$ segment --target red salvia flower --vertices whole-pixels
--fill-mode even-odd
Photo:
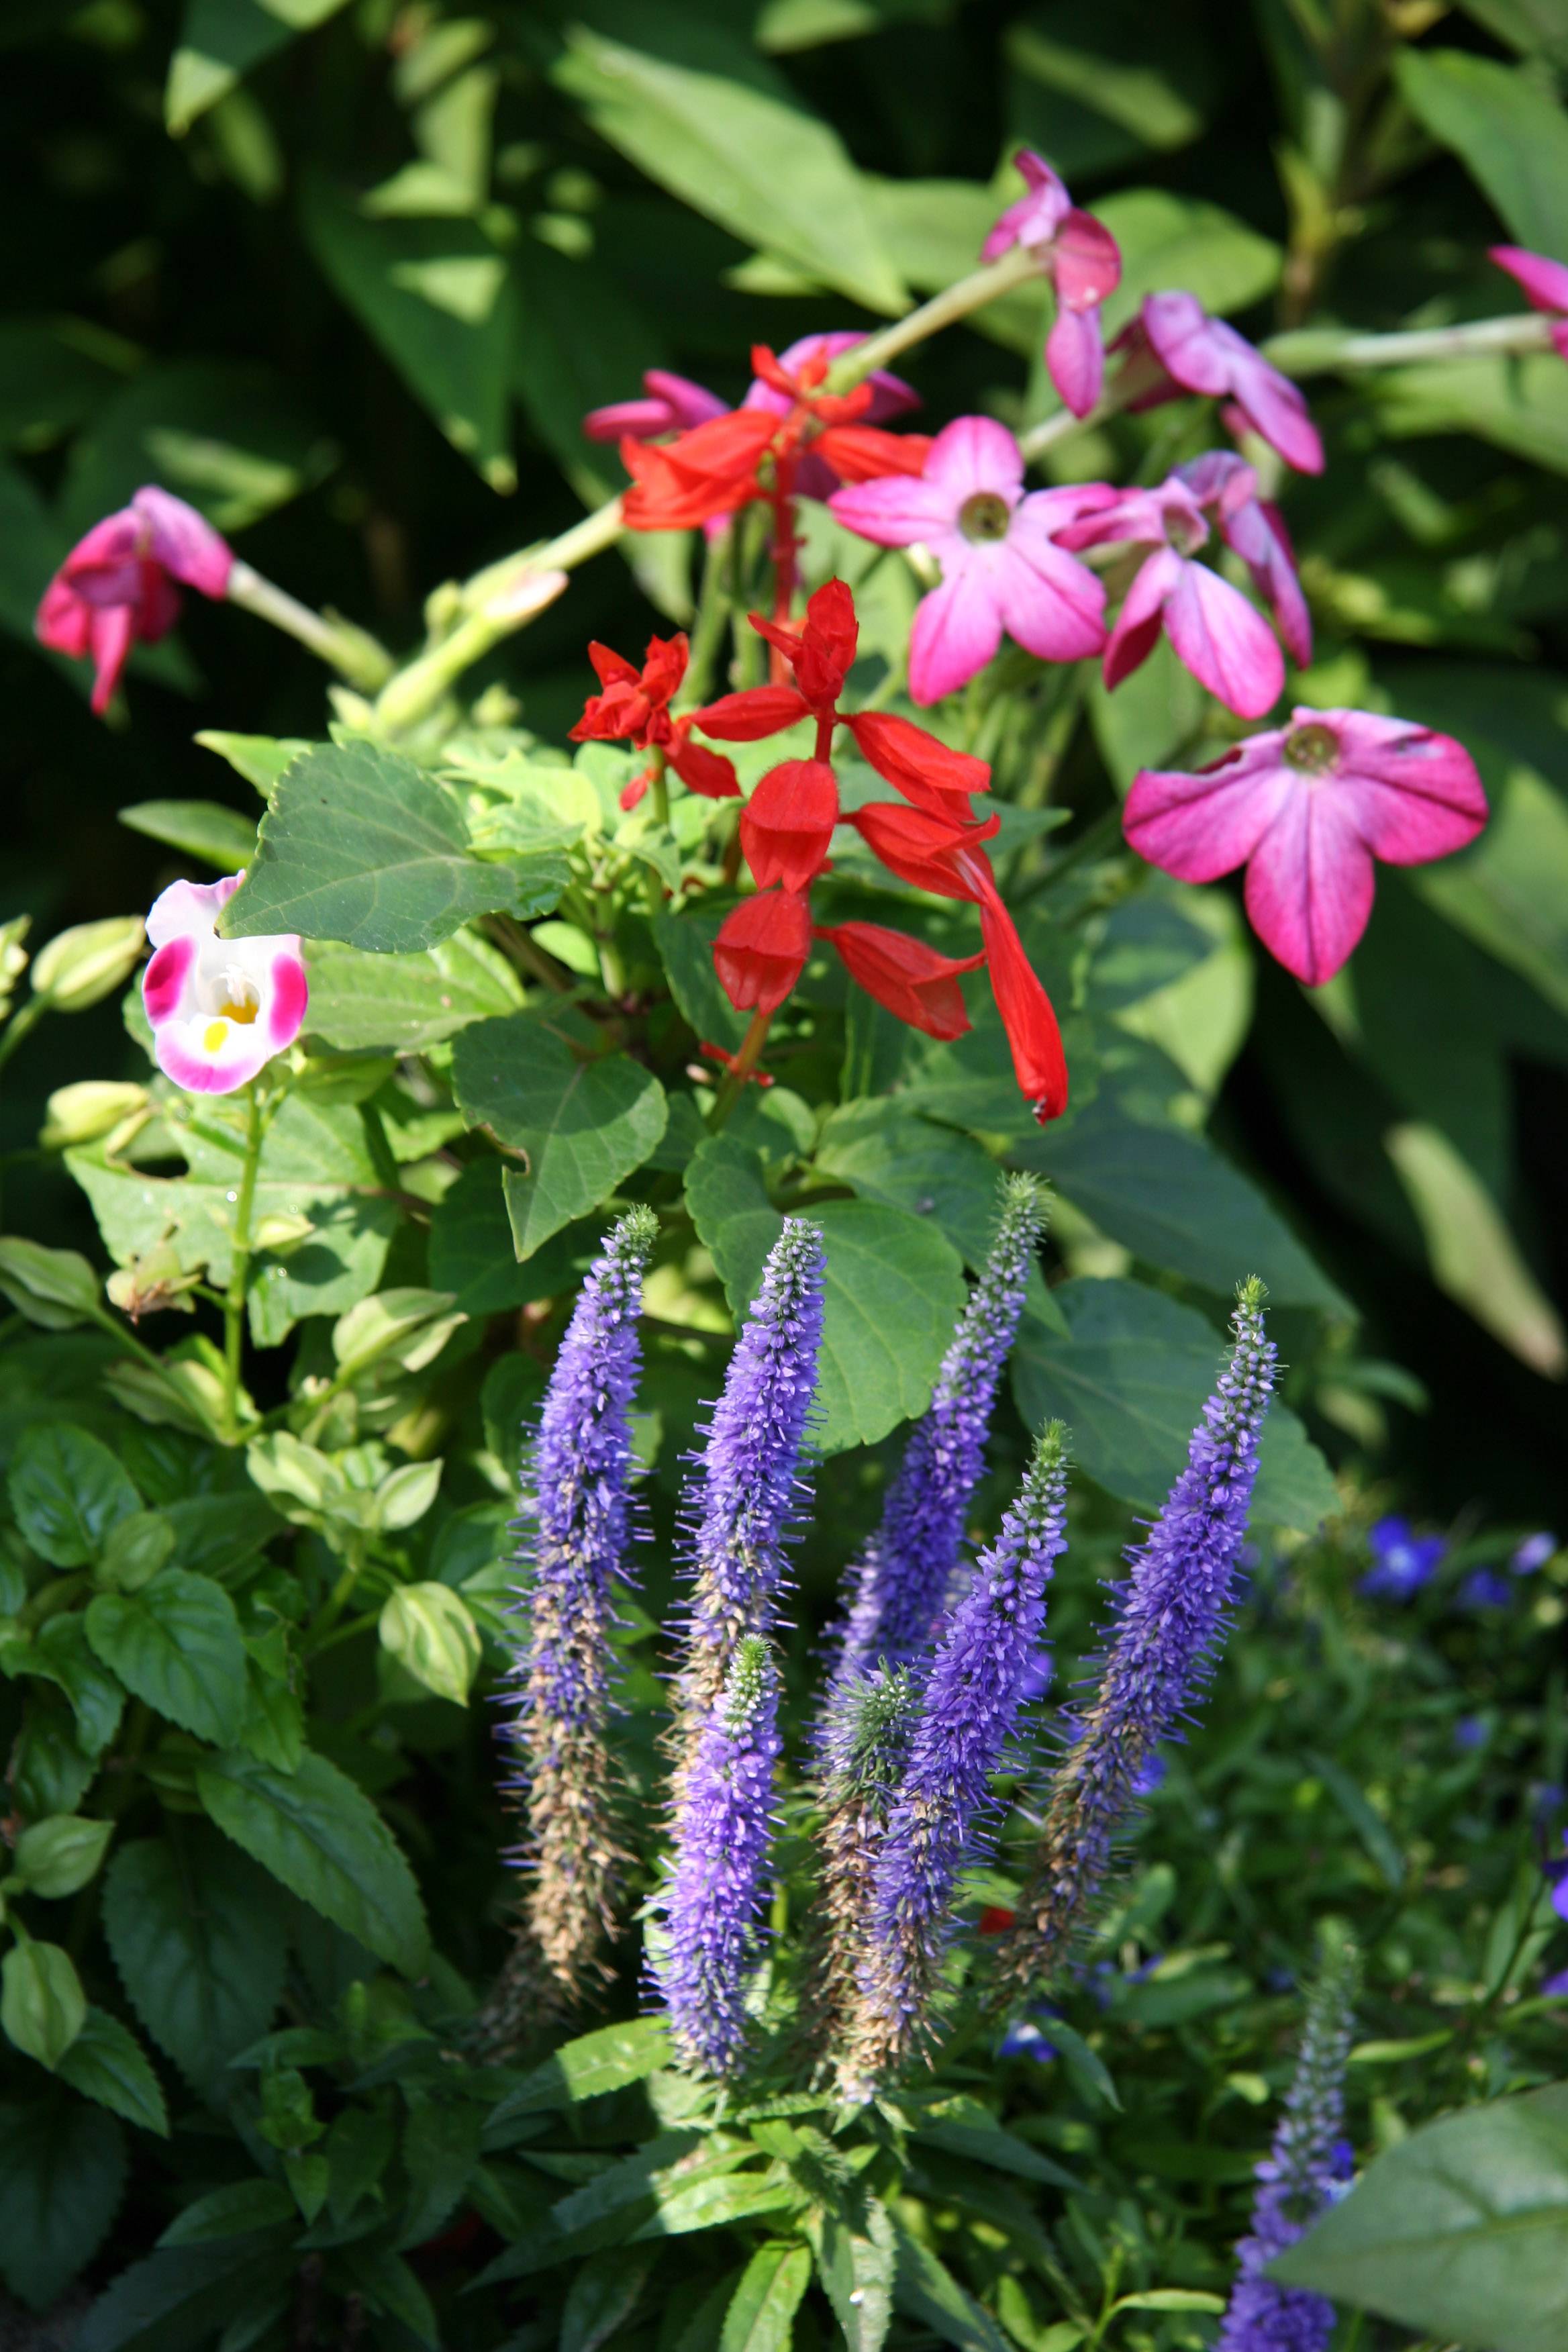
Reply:
[[[703,731],[720,740],[746,741],[761,740],[785,730],[810,715],[810,707],[796,688],[771,685],[742,689],[720,698],[695,713],[695,722]]]
[[[967,818],[971,795],[990,789],[990,770],[986,762],[949,747],[911,721],[889,713],[868,712],[847,717],[845,720],[863,758],[888,782],[893,784],[913,805],[933,814]]]
[[[753,612],[750,623],[790,663],[800,695],[817,717],[836,718],[836,705],[857,651],[858,628],[851,591],[846,583],[834,578],[816,590],[808,601],[804,621],[798,627],[768,620]]]
[[[783,761],[762,778],[742,813],[739,824],[742,845],[759,890],[779,882],[789,891],[805,891],[826,866],[831,836],[838,816],[838,795],[834,772],[826,762],[816,760]]]
[[[736,1009],[773,1013],[795,987],[811,949],[810,910],[805,897],[792,891],[770,890],[741,901],[725,919],[715,940],[714,959],[719,978]]]
[[[684,632],[668,640],[650,637],[643,669],[603,645],[592,641],[587,650],[604,691],[587,699],[582,719],[571,730],[571,740],[623,740],[657,753],[693,792],[710,798],[738,796],[740,784],[731,761],[689,740],[694,713],[673,717],[668,706],[686,676],[689,644]],[[658,761],[624,786],[620,798],[622,808],[634,808],[645,794]]]
[[[875,803],[852,814],[848,819],[879,859],[901,880],[936,895],[977,903],[984,898],[990,877],[989,862],[974,853],[999,830],[1000,819],[995,815],[977,825],[897,804]]]
[[[898,1018],[935,1038],[951,1042],[972,1027],[958,983],[959,976],[985,963],[984,950],[964,959],[950,959],[924,943],[886,927],[864,921],[848,921],[837,926],[816,926],[815,936],[834,945],[852,979]]]
[[[1029,961],[1014,924],[993,885],[990,893],[980,901],[981,925],[992,989],[1007,1036],[1018,1084],[1041,1125],[1063,1114],[1068,1102],[1068,1077],[1059,1026],[1047,992]]]
[[[623,516],[628,529],[648,530],[693,527],[736,509],[757,492],[757,470],[782,428],[777,415],[764,409],[740,409],[706,422],[667,444],[649,446],[626,437],[620,444],[620,457],[634,482],[623,499]]]

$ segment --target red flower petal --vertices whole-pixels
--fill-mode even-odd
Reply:
[[[805,898],[791,892],[771,891],[742,901],[725,919],[714,943],[714,961],[719,979],[736,1009],[773,1013],[795,986],[811,949],[810,912]]]
[[[965,1033],[971,1025],[958,981],[960,975],[979,967],[986,960],[984,951],[964,959],[949,959],[926,944],[886,927],[851,920],[837,927],[818,927],[815,935],[833,944],[853,979],[896,1017],[938,1039],[952,1040]]]
[[[884,712],[865,712],[847,720],[858,747],[869,764],[917,807],[940,815],[968,818],[970,794],[988,790],[992,772],[984,761],[952,749],[905,718]]]
[[[693,723],[704,732],[720,740],[746,741],[764,739],[810,716],[809,706],[795,688],[768,686],[744,689],[722,697],[693,715]]]
[[[760,890],[779,881],[787,891],[803,891],[823,868],[838,814],[838,793],[832,768],[816,759],[783,761],[761,779],[740,817],[741,845]]]

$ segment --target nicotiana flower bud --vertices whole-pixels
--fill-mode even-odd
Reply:
[[[1191,1440],[1188,1461],[1143,1543],[1129,1554],[1130,1575],[1114,1595],[1111,1636],[1096,1697],[1082,1712],[1073,1741],[1056,1773],[1033,1872],[998,1958],[1012,2000],[1036,1988],[1059,1963],[1067,1936],[1106,1870],[1115,1835],[1135,1799],[1138,1781],[1161,1740],[1176,1731],[1207,1674],[1225,1623],[1257,1473],[1260,1430],[1272,1389],[1277,1351],[1263,1333],[1263,1286],[1255,1279],[1242,1286],[1232,1325],[1234,1342],[1228,1363]]]
[[[983,1850],[993,1775],[1002,1764],[1032,1684],[1045,1622],[1047,1587],[1065,1543],[1065,1432],[1054,1423],[1041,1435],[1020,1492],[949,1621],[923,1687],[908,1763],[876,1855],[858,1970],[858,1995],[840,2054],[840,2088],[860,2096],[907,2059],[933,2032],[959,1871]]]
[[[717,1699],[703,1724],[678,1808],[672,1872],[656,1906],[665,1922],[661,1948],[650,1957],[650,1974],[667,2011],[677,2047],[688,2062],[721,2078],[738,2070],[747,2038],[746,1990],[759,1951],[773,1818],[773,1776],[782,1744],[776,1728],[778,1675],[769,1644],[758,1634],[746,1634],[736,1647]]]
[[[160,1068],[177,1085],[193,1093],[226,1094],[244,1087],[300,1034],[308,1005],[308,984],[298,935],[219,939],[216,926],[222,908],[245,878],[238,873],[209,885],[175,881],[156,900],[147,919],[147,935],[155,950],[142,975],[142,995]]]
[[[901,1464],[888,1490],[879,1528],[844,1577],[843,1616],[830,1633],[834,1680],[849,1679],[884,1658],[896,1664],[916,1658],[927,1646],[960,1567],[965,1515],[984,1465],[984,1446],[1002,1374],[1023,1307],[1026,1278],[1047,1218],[1046,1195],[1034,1178],[1015,1175],[1004,1180],[996,1237],[940,1370],[930,1408],[909,1437]]]
[[[1295,2074],[1268,2157],[1258,2165],[1251,2231],[1237,2247],[1240,2271],[1222,2326],[1217,2352],[1326,2352],[1337,2323],[1333,2305],[1315,2293],[1277,2285],[1263,2274],[1268,2264],[1299,2240],[1320,2213],[1342,2194],[1353,2172],[1353,2154],[1343,2136],[1344,2085],[1359,1959],[1352,1945],[1326,1938],[1319,1975],[1312,1988]]]

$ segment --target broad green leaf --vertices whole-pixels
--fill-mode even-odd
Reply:
[[[204,801],[153,800],[125,807],[119,812],[120,822],[134,832],[191,854],[223,873],[230,873],[247,865],[256,850],[256,825],[251,820],[222,803]]]
[[[218,754],[266,799],[280,775],[298,755],[315,747],[308,739],[241,734],[225,730],[198,730],[193,740]]]
[[[597,2030],[561,2045],[498,2105],[489,2121],[491,2135],[516,2117],[539,2112],[561,2109],[640,2080],[671,2063],[672,2052],[666,2025],[662,2018],[647,2017]]]
[[[558,2341],[559,2352],[596,2352],[614,2335],[637,2305],[656,2257],[629,2258],[610,2264],[584,2263],[573,2281],[563,2304]]]
[[[25,1883],[27,1891],[51,1901],[76,1893],[94,1876],[101,1864],[113,1832],[113,1822],[75,1815],[56,1815],[30,1822],[15,1840],[13,1886]]]
[[[237,1617],[228,1593],[210,1579],[173,1567],[161,1571],[136,1592],[100,1591],[87,1607],[87,1632],[94,1650],[132,1695],[196,1737],[221,1747],[237,1739],[246,1712],[246,1652]]]
[[[40,2313],[52,2305],[100,2246],[121,2201],[127,2168],[124,2137],[113,2118],[92,2105],[53,2096],[45,2101],[0,2106],[0,2278],[25,2305]]]
[[[880,1438],[900,1422],[925,1411],[941,1360],[966,1297],[960,1257],[942,1235],[917,1216],[870,1202],[835,1201],[808,1211],[823,1235],[826,1255],[824,1335],[819,1364],[816,1441],[825,1454]],[[711,1253],[737,1324],[745,1314],[784,1219],[768,1199],[760,1160],[731,1138],[707,1139],[693,1156],[686,1178],[686,1200],[700,1238]]]
[[[285,1775],[240,1750],[199,1765],[196,1788],[205,1809],[225,1832],[297,1895],[383,1959],[414,1978],[423,1973],[428,1960],[428,1937],[417,1886],[404,1855],[369,1798],[335,1766],[318,1754],[307,1753],[294,1775]]]
[[[1041,2183],[1072,2189],[1081,2186],[1071,2174],[1003,2126],[976,2100],[948,2099],[921,2117],[914,2137],[989,2168]]]
[[[90,1433],[68,1423],[29,1428],[17,1443],[7,1480],[11,1506],[23,1538],[40,1558],[59,1568],[83,1567],[98,1557],[113,1526],[141,1508],[141,1496],[110,1449]]]
[[[897,2252],[895,2299],[898,2309],[962,2352],[1007,2352],[1007,2339],[994,2319],[965,2292],[941,2260],[900,2223],[893,2223]]]
[[[654,934],[675,1004],[700,1042],[712,1043],[731,1050],[742,1040],[749,1015],[736,1012],[718,981],[713,962],[713,941],[722,918],[707,915],[700,908],[689,908],[677,916],[661,908],[653,918]]]
[[[1188,1442],[1225,1359],[1222,1337],[1196,1310],[1134,1282],[1079,1277],[1053,1293],[1070,1327],[1065,1340],[1026,1314],[1013,1357],[1013,1393],[1030,1428],[1056,1416],[1068,1423],[1072,1457],[1107,1491],[1143,1509],[1158,1508],[1185,1462]],[[1276,1400],[1265,1423],[1253,1512],[1257,1521],[1311,1530],[1338,1506],[1328,1468],[1294,1416]]]
[[[212,2189],[184,2207],[160,2238],[160,2246],[176,2246],[228,2240],[294,2221],[297,2209],[289,2193],[279,2183],[254,2177]]]
[[[117,2018],[89,2005],[81,2029],[56,2069],[61,2079],[77,2091],[137,2126],[166,2137],[170,2126],[163,2091],[148,2058],[133,2034]]]
[[[101,1307],[100,1277],[87,1259],[74,1251],[53,1249],[20,1236],[0,1236],[0,1292],[32,1322],[46,1329],[64,1329],[94,1318]]]
[[[1541,54],[1560,66],[1568,64],[1568,25],[1556,0],[1459,0],[1465,13],[1501,40],[1525,54]]]
[[[1198,137],[1215,98],[1226,54],[1219,45],[1195,40],[1188,18],[1151,13],[1132,0],[1116,0],[1088,16],[1072,0],[1052,0],[1009,27],[1005,41],[1011,136],[1048,155],[1064,176],[1114,169],[1154,150],[1173,152]]]
[[[470,1022],[516,1010],[522,1003],[522,990],[508,961],[471,930],[461,929],[422,952],[404,955],[373,953],[328,940],[311,941],[306,954],[310,995],[306,1033],[340,1050],[362,1052],[377,1046],[415,1054],[452,1035]]]
[[[592,127],[654,180],[747,244],[797,264],[811,278],[879,311],[896,314],[906,307],[906,290],[882,247],[853,163],[834,131],[798,104],[752,87],[673,64],[574,26],[554,78],[584,108]]]
[[[1042,1133],[1038,1145],[1017,1155],[1050,1175],[1061,1194],[1104,1233],[1150,1265],[1179,1275],[1223,1297],[1233,1297],[1237,1282],[1254,1272],[1265,1280],[1271,1301],[1281,1306],[1303,1306],[1349,1315],[1349,1304],[1317,1267],[1282,1218],[1255,1188],[1200,1138],[1180,1129],[1144,1124],[1130,1117],[1112,1097],[1101,1095],[1076,1117]]]
[[[1284,258],[1281,247],[1220,206],[1159,189],[1120,190],[1094,205],[1095,215],[1116,238],[1122,254],[1122,279],[1102,312],[1107,333],[1114,332],[1134,314],[1146,294],[1178,288],[1193,291],[1211,313],[1222,314],[1246,309],[1270,292],[1278,282]]]
[[[1421,896],[1471,938],[1528,980],[1560,1011],[1568,1012],[1568,805],[1530,768],[1516,767],[1509,774],[1485,832],[1469,850],[1424,868],[1412,878]]]
[[[12,2045],[53,2072],[76,2039],[87,2018],[85,1995],[69,1953],[56,1944],[35,1939],[13,1944],[0,1964],[0,2027]]]
[[[247,1308],[251,1335],[258,1346],[277,1346],[300,1319],[312,1316],[340,1315],[377,1288],[391,1241],[403,1221],[395,1201],[353,1199],[311,1206],[310,1235],[278,1253],[260,1251],[253,1260]]]
[[[240,2321],[240,2343],[252,2343],[258,2320],[268,2330],[287,2306],[286,2281],[290,2271],[292,2230],[275,2229],[243,2244],[195,2244],[160,2249],[121,2273],[93,2305],[73,2343],[72,2352],[193,2352],[218,2341]]]
[[[632,2242],[652,2241],[748,2221],[785,2210],[799,2201],[799,2191],[788,2184],[770,2182],[762,2173],[728,2173],[716,2179],[678,2179],[661,2190],[656,2211],[632,2233]]]
[[[447,437],[496,490],[510,491],[517,480],[508,432],[515,302],[504,257],[478,221],[468,218],[370,220],[321,171],[310,171],[302,184],[301,220],[307,242],[322,270]]]
[[[891,2320],[897,2252],[892,2221],[879,2199],[866,2199],[864,2231],[826,2209],[806,2218],[805,2226],[812,2242],[821,2282],[846,2339],[847,2352],[880,2352]]]
[[[1516,357],[1463,359],[1390,369],[1363,381],[1381,431],[1389,437],[1421,437],[1450,434],[1472,434],[1510,453],[1559,474],[1568,473],[1568,379],[1554,352]]]
[[[62,490],[60,515],[73,535],[125,503],[142,483],[154,482],[189,501],[225,533],[239,532],[317,485],[335,461],[336,452],[314,421],[300,411],[286,380],[269,367],[246,362],[196,359],[146,367],[101,408],[72,450]]]
[[[1524,1362],[1547,1378],[1560,1378],[1568,1367],[1568,1338],[1557,1308],[1534,1275],[1492,1196],[1446,1136],[1422,1121],[1391,1126],[1384,1141],[1424,1234],[1434,1281]]]
[[[1459,50],[1399,47],[1394,63],[1400,93],[1426,129],[1439,142],[1458,153],[1494,205],[1515,241],[1532,251],[1568,260],[1568,117],[1543,83],[1521,68]]]
[[[73,1709],[79,1743],[85,1751],[95,1758],[103,1752],[118,1728],[125,1695],[116,1676],[103,1665],[91,1648],[82,1612],[59,1612],[40,1626],[20,1664],[20,1671],[49,1680],[64,1692]]]
[[[523,914],[542,911],[529,897],[529,885],[513,867],[486,863],[470,855],[463,817],[451,793],[409,760],[363,740],[310,748],[280,776],[261,826],[256,858],[243,885],[224,910],[223,929],[231,937],[292,931],[378,952],[406,952],[428,948],[458,929],[470,917],[500,908]],[[533,861],[533,870],[550,867],[551,887],[566,877],[563,864],[547,859]]]
[[[287,1928],[275,1892],[262,1873],[200,1822],[182,1824],[179,1844],[151,1838],[122,1846],[112,1859],[104,1881],[104,1922],[111,1956],[132,2006],[153,2039],[204,2095],[220,2096],[227,2063],[266,2032],[283,1990]]]
[[[651,320],[610,272],[591,257],[570,257],[534,237],[523,238],[513,258],[522,320],[514,354],[514,380],[529,418],[563,473],[586,504],[595,505],[611,496],[625,479],[614,453],[585,439],[582,420],[590,410],[625,397],[627,383],[636,384],[646,369],[667,363],[665,348]]]
[[[437,1207],[430,1225],[429,1270],[432,1282],[452,1294],[455,1308],[470,1315],[484,1315],[548,1297],[574,1293],[602,1239],[602,1226],[591,1217],[557,1234],[522,1263],[517,1263],[503,1186],[502,1162],[491,1155],[470,1162]]]
[[[437,1696],[464,1706],[480,1657],[481,1641],[471,1613],[458,1593],[437,1581],[399,1586],[384,1602],[379,1621],[380,1642],[405,1670]]]
[[[767,2243],[758,2249],[748,2263],[726,2311],[719,2352],[784,2352],[792,2336],[794,2317],[810,2283],[812,2264],[811,2252],[805,2244]]]
[[[813,1164],[817,1173],[849,1185],[858,1197],[922,1217],[939,1227],[972,1268],[983,1264],[995,1230],[998,1169],[982,1146],[973,1138],[905,1110],[895,1098],[856,1101],[832,1111],[824,1125]]]
[[[485,2113],[470,2102],[438,2103],[428,2100],[410,2109],[403,2137],[401,2160],[410,2189],[397,2239],[399,2246],[417,2248],[440,2230],[468,2188],[479,2161]]]
[[[1458,2112],[1421,2128],[1375,2158],[1348,2197],[1327,2211],[1301,2242],[1269,2267],[1274,2278],[1384,2315],[1423,2335],[1503,2352],[1558,2352],[1568,2333],[1568,2086],[1554,2085]]]
[[[658,1148],[668,1113],[659,1081],[625,1054],[602,1054],[589,1024],[545,1011],[479,1023],[461,1033],[453,1053],[453,1084],[459,1106],[468,1121],[485,1128],[505,1150],[526,1156],[527,1169],[505,1171],[505,1194],[517,1258],[525,1259],[554,1234],[596,1207]]]
[[[188,0],[178,44],[171,59],[164,96],[164,123],[173,136],[181,137],[199,116],[224,97],[252,69],[283,48],[294,37],[325,21],[345,4],[345,0]]]

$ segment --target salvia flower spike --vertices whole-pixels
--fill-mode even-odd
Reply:
[[[816,1391],[823,1318],[824,1252],[818,1229],[800,1219],[787,1219],[766,1261],[761,1282],[741,1329],[686,1504],[692,1545],[692,1583],[689,1605],[687,1647],[678,1694],[684,1769],[706,1725],[739,1642],[747,1633],[765,1633],[774,1622],[789,1531],[799,1511],[802,1460]]]
[[[910,1669],[882,1665],[837,1685],[830,1694],[820,1757],[820,1905],[813,1994],[805,2011],[810,2040],[818,2049],[831,2045],[853,2007],[878,1849],[906,1768],[919,1699]]]
[[[965,1515],[984,1465],[984,1447],[1004,1367],[1022,1314],[1027,1274],[1046,1223],[1047,1198],[1034,1178],[1014,1175],[1003,1182],[998,1226],[991,1252],[943,1360],[929,1410],[910,1435],[899,1470],[889,1486],[879,1530],[846,1576],[845,1612],[835,1633],[834,1679],[850,1679],[882,1658],[897,1664],[919,1656],[927,1646],[960,1567]]]
[[[634,1524],[630,1413],[641,1364],[637,1326],[643,1278],[658,1226],[651,1210],[637,1207],[615,1225],[587,1278],[558,1353],[525,1470],[523,1555],[529,1572],[518,1603],[523,1636],[515,1676],[521,1694],[513,1729],[521,1762],[518,1785],[525,1808],[526,1931],[552,1981],[568,1997],[582,1990],[611,1921],[616,1878],[622,1859],[613,1815],[614,1769],[605,1734],[611,1705],[616,1589],[625,1583]]]
[[[721,2079],[738,2071],[747,2038],[746,1990],[760,1948],[773,1828],[774,1770],[782,1746],[777,1728],[778,1675],[769,1643],[758,1634],[746,1634],[736,1646],[721,1688],[700,1732],[678,1805],[672,1871],[657,1906],[663,1917],[663,1937],[649,1967],[679,2052],[688,2063]]]
[[[1144,1542],[1129,1555],[1130,1575],[1115,1593],[1113,1628],[1097,1696],[1082,1715],[1077,1736],[1055,1774],[1034,1871],[999,1961],[1015,1992],[1036,1988],[1058,1965],[1068,1933],[1107,1869],[1115,1835],[1136,1797],[1138,1778],[1163,1740],[1178,1728],[1207,1673],[1224,1626],[1257,1474],[1259,1435],[1273,1385],[1276,1350],[1264,1333],[1261,1283],[1243,1285],[1232,1325],[1234,1342],[1228,1362],[1190,1444],[1188,1461]]]
[[[840,2086],[847,2095],[864,2095],[910,2057],[933,2032],[959,1872],[982,1851],[993,1775],[1003,1763],[1029,1690],[1045,1623],[1047,1584],[1066,1543],[1065,1432],[1054,1423],[1041,1435],[1019,1494],[950,1619],[925,1682],[905,1772],[877,1854],[858,1971],[858,1996],[841,2054]]]
[[[1267,2265],[1298,2241],[1319,2214],[1343,2193],[1353,2170],[1353,2154],[1343,2136],[1344,2082],[1352,2031],[1352,2011],[1358,1970],[1353,1946],[1326,1940],[1321,1969],[1310,1994],[1296,2071],[1268,2158],[1259,2164],[1250,2233],[1237,2247],[1240,2270],[1222,2326],[1217,2352],[1326,2352],[1337,2323],[1333,2304],[1312,2292],[1279,2286],[1263,2274]]]

